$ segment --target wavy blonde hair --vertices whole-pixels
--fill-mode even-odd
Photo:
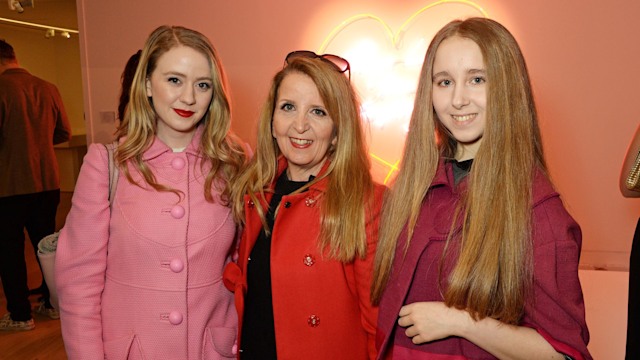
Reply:
[[[266,209],[261,205],[265,199],[265,192],[272,192],[271,185],[276,178],[278,159],[281,153],[276,141],[272,135],[272,122],[278,95],[278,90],[282,82],[289,74],[300,73],[309,77],[315,83],[329,115],[333,121],[337,140],[335,145],[329,149],[328,159],[331,161],[325,173],[298,191],[299,192],[328,176],[328,187],[320,203],[321,211],[321,230],[319,238],[319,247],[328,248],[330,256],[345,262],[352,261],[356,256],[364,257],[366,253],[365,208],[373,198],[373,181],[370,174],[370,163],[367,154],[358,98],[348,79],[325,60],[318,58],[296,58],[290,60],[287,66],[274,76],[270,90],[259,120],[256,153],[232,188],[232,201],[235,215],[239,222],[244,222],[243,198],[247,193],[255,205],[265,230],[269,232],[265,217]]]
[[[454,158],[457,142],[437,118],[432,104],[433,68],[436,52],[442,41],[454,36],[470,39],[480,47],[487,73],[487,117],[483,138],[468,179],[468,189],[454,215],[454,219],[461,215],[463,226],[461,234],[449,235],[447,250],[454,235],[461,241],[457,251],[458,259],[447,281],[444,297],[446,305],[468,310],[475,318],[491,317],[515,325],[521,318],[527,293],[532,284],[531,226],[532,186],[534,173],[539,170],[546,174],[546,170],[535,105],[526,64],[518,44],[508,30],[495,21],[484,18],[471,18],[464,21],[452,21],[436,34],[427,51],[421,72],[402,163],[397,179],[384,203],[379,244],[377,249],[372,299],[378,303],[389,278],[399,236],[406,226],[407,236],[406,251],[414,231],[421,206],[437,170],[439,158]]]
[[[178,26],[160,26],[151,33],[142,51],[130,91],[130,100],[122,122],[117,131],[117,138],[124,137],[117,149],[115,157],[116,162],[131,183],[136,184],[125,164],[130,163],[143,177],[145,182],[157,191],[169,191],[181,196],[177,191],[158,183],[154,175],[142,159],[143,154],[151,145],[154,140],[157,128],[156,114],[151,101],[146,92],[146,82],[155,69],[161,56],[174,47],[185,46],[196,50],[208,59],[211,69],[213,96],[208,110],[199,124],[203,129],[199,150],[207,160],[201,164],[202,168],[207,162],[212,165],[206,176],[204,185],[206,201],[213,202],[212,189],[214,185],[221,195],[221,201],[227,205],[230,194],[229,184],[238,174],[246,159],[244,149],[230,129],[231,121],[231,112],[224,70],[214,47],[206,37],[197,31]],[[219,177],[222,181],[213,181]]]

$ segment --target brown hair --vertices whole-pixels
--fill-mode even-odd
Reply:
[[[312,79],[316,86],[335,127],[337,143],[329,150],[329,158],[331,162],[323,176],[316,179],[298,192],[303,190],[324,177],[328,177],[328,186],[321,202],[321,229],[319,246],[330,250],[330,255],[344,262],[353,260],[355,256],[364,257],[366,253],[365,207],[372,198],[373,181],[369,172],[370,164],[366,149],[364,135],[362,130],[359,101],[348,79],[336,70],[333,65],[319,58],[296,58],[290,60],[287,66],[274,76],[269,93],[261,114],[258,129],[256,154],[233,187],[232,198],[235,216],[240,222],[244,221],[243,196],[247,193],[255,204],[266,232],[270,231],[266,223],[265,216],[266,209],[262,208],[259,196],[264,200],[264,195],[277,176],[277,160],[281,153],[275,140],[272,136],[272,122],[279,88],[284,78],[293,73],[301,73]]]
[[[118,119],[120,120],[124,119],[125,112],[130,98],[130,92],[132,84],[142,51],[143,50],[139,50],[132,55],[131,55],[126,64],[121,77],[121,90],[118,107]]]
[[[435,175],[440,157],[453,158],[457,145],[456,141],[437,118],[432,105],[433,66],[437,48],[447,38],[457,36],[474,41],[481,49],[487,76],[487,118],[483,138],[468,179],[468,188],[454,216],[463,216],[463,233],[454,236],[460,237],[459,257],[447,282],[444,298],[447,305],[468,310],[475,318],[492,317],[506,323],[517,323],[522,315],[527,292],[532,283],[531,234],[531,205],[533,174],[538,170],[546,172],[536,110],[526,65],[519,46],[508,30],[495,21],[484,18],[471,18],[464,21],[452,21],[436,34],[427,51],[421,73],[401,168],[392,190],[384,203],[379,243],[376,256],[372,299],[378,303],[389,278],[398,238],[403,228],[407,226],[407,250],[424,199]]]
[[[208,60],[211,66],[213,96],[207,112],[201,121],[203,132],[199,149],[212,167],[206,175],[204,187],[206,200],[212,202],[213,198],[211,190],[213,185],[220,191],[223,204],[229,200],[229,184],[238,173],[246,158],[242,147],[230,130],[231,114],[225,74],[214,47],[204,35],[196,31],[178,26],[161,26],[152,32],[143,48],[131,88],[129,105],[117,133],[119,138],[125,137],[118,147],[116,154],[117,163],[131,183],[135,183],[125,163],[130,162],[142,175],[146,183],[158,191],[176,191],[157,183],[155,177],[142,159],[143,152],[153,143],[156,131],[156,114],[146,91],[146,80],[153,73],[160,57],[172,48],[179,46],[189,47],[203,54]],[[223,181],[213,181],[219,176]]]

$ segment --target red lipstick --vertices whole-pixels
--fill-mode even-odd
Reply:
[[[192,111],[185,110],[179,109],[172,109],[180,116],[186,118],[190,117],[195,113]]]

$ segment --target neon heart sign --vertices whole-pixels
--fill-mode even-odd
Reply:
[[[373,167],[372,172],[376,181],[387,183],[397,170],[401,159],[404,142],[413,105],[418,78],[425,52],[432,37],[440,28],[453,19],[481,16],[487,17],[487,13],[477,4],[467,0],[441,0],[427,5],[414,13],[394,32],[388,24],[379,17],[371,14],[358,14],[347,19],[333,29],[323,42],[318,53],[333,53],[345,57],[351,64],[351,80],[361,97],[363,118],[367,121],[369,146]]]

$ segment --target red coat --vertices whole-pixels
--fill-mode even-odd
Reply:
[[[272,231],[271,262],[272,295],[277,354],[280,360],[293,359],[319,360],[358,359],[375,358],[374,340],[378,310],[370,302],[370,289],[379,221],[379,215],[384,187],[376,184],[374,206],[367,215],[367,255],[365,259],[358,258],[350,263],[342,263],[319,252],[318,241],[321,199],[329,181],[326,177],[302,193],[283,197]],[[246,224],[240,243],[238,263],[230,263],[225,270],[224,277],[225,285],[234,292],[240,327],[243,322],[244,300],[247,287],[247,260],[262,228],[260,219],[253,203],[245,196],[245,214]],[[278,175],[286,169],[286,160],[280,158]],[[271,195],[266,193],[267,198],[262,207],[267,210]]]
[[[452,337],[420,345],[414,345],[397,324],[398,314],[403,305],[420,301],[444,301],[441,294],[445,291],[438,288],[438,266],[448,234],[451,229],[452,214],[460,198],[459,189],[453,186],[452,166],[441,161],[438,170],[422,207],[408,251],[402,260],[403,250],[406,243],[406,233],[398,240],[398,249],[389,282],[381,300],[376,344],[379,350],[379,358],[408,359],[495,359],[492,355],[463,338]],[[536,329],[555,349],[576,359],[592,359],[586,347],[589,339],[581,288],[578,277],[578,263],[581,245],[581,232],[579,226],[566,211],[559,196],[546,177],[539,173],[535,178],[533,188],[532,230],[534,277],[531,301],[525,305],[524,317],[520,325]],[[450,270],[456,261],[449,257],[444,260],[442,279],[447,279],[449,275],[445,269]],[[442,287],[446,289],[446,281],[442,280]]]

